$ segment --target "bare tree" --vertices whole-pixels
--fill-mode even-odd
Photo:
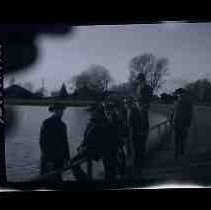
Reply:
[[[112,82],[112,78],[108,71],[104,66],[98,65],[91,65],[89,68],[73,78],[72,81],[74,84],[76,90],[85,89],[96,92],[102,92],[106,90],[111,82]]]
[[[168,68],[168,59],[166,58],[157,58],[152,54],[142,54],[144,55],[139,55],[131,59],[129,67],[130,69],[130,73],[129,82],[134,85],[136,84],[136,80],[137,76],[139,73],[143,73],[146,77],[146,79],[154,91],[157,91],[162,86],[164,82],[164,78],[167,74],[169,69]]]
[[[131,94],[132,91],[130,83],[126,82],[127,83],[122,83],[115,85],[114,85],[109,89],[112,91],[118,92],[118,93],[122,94],[127,95]]]
[[[189,93],[193,96],[195,100],[203,102],[210,101],[211,101],[211,81],[205,78],[206,79],[198,79],[197,81],[190,83],[188,83],[185,87]]]

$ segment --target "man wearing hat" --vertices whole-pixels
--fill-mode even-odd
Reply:
[[[51,106],[47,109],[52,113],[52,116],[45,120],[42,124],[40,134],[40,138],[41,160],[41,172],[40,170],[41,175],[45,174],[52,171],[60,168],[63,167],[64,163],[68,161],[69,159],[69,150],[67,134],[67,129],[66,124],[62,121],[62,117],[64,112],[65,107],[60,104],[56,103]],[[61,178],[61,174],[59,174],[56,178],[60,180]]]
[[[148,137],[149,129],[149,118],[148,113],[149,111],[151,98],[152,94],[152,90],[151,86],[147,84],[146,79],[144,74],[140,73],[137,77],[136,99],[135,101],[136,106],[140,113],[139,114],[139,120],[136,121],[140,123],[139,128],[139,130],[137,130],[138,134],[139,137],[135,140],[134,144],[136,145],[135,148],[136,152],[138,161],[136,162],[141,162],[142,166],[145,157],[146,147],[146,142]]]
[[[79,148],[79,152],[76,156],[71,159],[71,162],[74,163],[74,161],[79,160],[84,157],[90,157],[91,159],[98,160],[102,158],[105,171],[105,181],[112,182],[115,180],[116,157],[117,147],[119,142],[118,139],[118,132],[117,125],[115,117],[114,108],[115,108],[113,103],[107,102],[106,103],[102,102],[102,103],[90,109],[91,113],[91,118],[86,128],[83,141]]]
[[[148,111],[150,107],[150,103],[152,95],[152,90],[151,86],[147,84],[146,78],[144,74],[140,73],[137,77],[137,82],[136,95],[137,101],[138,99],[141,106],[142,106],[143,110]]]

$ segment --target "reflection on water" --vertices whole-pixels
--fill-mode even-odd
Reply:
[[[6,134],[6,153],[7,173],[8,181],[24,181],[29,180],[39,174],[40,155],[39,142],[39,136],[40,128],[42,121],[50,116],[50,114],[47,110],[47,107],[21,106],[13,106],[17,115],[17,124],[9,134]],[[68,128],[68,132],[70,152],[71,156],[75,155],[78,147],[83,137],[83,133],[87,122],[89,118],[89,113],[81,108],[72,107],[66,109],[63,119],[66,123]],[[154,114],[150,114],[150,127],[158,123],[164,119],[162,116]]]

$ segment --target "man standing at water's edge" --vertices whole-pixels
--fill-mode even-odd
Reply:
[[[133,119],[132,127],[134,127],[133,136],[134,145],[135,153],[135,166],[138,167],[142,168],[145,158],[146,148],[146,144],[149,132],[149,111],[152,93],[152,89],[150,85],[147,84],[146,78],[144,74],[140,73],[137,78],[137,81],[135,106],[133,106],[133,113],[131,117],[135,119]]]
[[[40,170],[41,175],[48,173],[53,170],[55,170],[61,168],[69,159],[69,150],[66,124],[62,121],[62,117],[64,112],[65,107],[61,105],[57,104],[55,104],[49,107],[49,111],[53,113],[53,115],[49,118],[44,121],[41,128],[40,137],[41,159],[41,172]],[[57,178],[60,180],[61,178],[61,174],[58,174]]]
[[[175,149],[175,155],[174,153],[175,159],[177,159],[185,155],[186,151],[186,142],[188,134],[189,129],[191,124],[193,112],[193,103],[191,98],[189,94],[185,89],[181,88],[180,87],[177,91],[178,95],[178,99],[175,103],[173,113],[172,112],[173,118],[173,127],[174,131]]]

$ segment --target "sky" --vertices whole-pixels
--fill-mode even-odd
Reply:
[[[205,77],[211,78],[211,23],[191,23],[165,22],[162,24],[148,24],[116,25],[80,26],[74,28],[73,33],[61,38],[48,35],[41,35],[37,38],[36,42],[39,48],[39,58],[37,62],[22,74],[15,75],[16,81],[20,83],[31,82],[35,89],[41,87],[43,78],[45,87],[50,91],[60,88],[63,82],[68,85],[68,81],[73,77],[86,69],[93,64],[99,64],[105,66],[109,71],[111,75],[114,79],[115,83],[126,82],[129,75],[129,62],[134,57],[146,53],[151,53],[158,57],[165,57],[169,59],[169,75],[165,78],[166,82],[161,91],[170,92],[182,86],[188,82]],[[8,76],[5,80],[5,85],[7,85],[10,78]]]

